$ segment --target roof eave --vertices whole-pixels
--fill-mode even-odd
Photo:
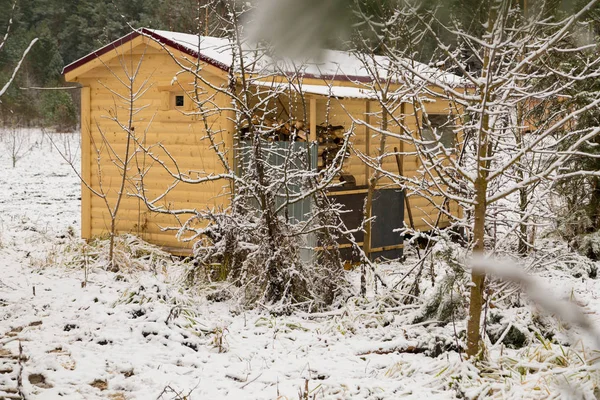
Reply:
[[[176,50],[202,61],[227,73],[231,71],[231,67],[221,62],[180,44],[149,29],[145,28],[141,28],[133,31],[126,35],[91,53],[71,63],[63,68],[62,74],[65,75],[115,49],[140,36],[147,37],[164,47],[168,47]],[[341,75],[318,75],[307,73],[301,73],[302,78],[310,78],[323,81],[325,85],[330,82],[334,82],[373,83],[374,79],[368,76],[339,74]]]
[[[158,34],[146,28],[140,28],[142,29],[132,31],[128,34],[89,54],[69,64],[63,68],[62,73],[64,75],[69,73],[95,59],[125,44],[139,36],[144,36],[153,40],[163,46],[167,46],[174,49],[205,62],[213,66],[226,72],[228,72],[230,67],[218,61],[192,50]]]

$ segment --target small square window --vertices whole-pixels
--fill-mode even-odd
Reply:
[[[183,107],[184,105],[184,96],[182,95],[179,95],[175,96],[175,106],[178,107]]]

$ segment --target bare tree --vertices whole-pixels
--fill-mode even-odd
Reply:
[[[145,57],[145,49],[139,57],[127,57],[123,54],[117,54],[118,66],[112,66],[102,62],[110,78],[106,80],[97,80],[112,98],[113,105],[105,110],[106,114],[101,116],[101,120],[95,120],[94,125],[85,135],[89,136],[93,160],[96,166],[96,176],[95,181],[85,179],[75,164],[69,149],[61,148],[59,143],[50,136],[54,146],[71,166],[80,179],[84,187],[103,202],[108,216],[106,229],[109,239],[108,268],[115,272],[120,269],[115,254],[115,239],[119,232],[118,225],[121,206],[126,197],[135,194],[139,176],[139,170],[145,166],[145,155],[140,147],[144,142],[153,120],[138,119],[137,115],[149,106],[141,99],[151,86],[150,81],[151,75],[140,79],[140,73]],[[105,182],[105,175],[114,174],[115,171],[119,182]],[[120,143],[124,143],[124,149],[119,148]],[[108,125],[102,120],[110,121]]]
[[[30,131],[21,128],[17,125],[4,129],[0,135],[0,139],[3,143],[5,149],[11,160],[12,166],[14,169],[18,161],[21,159],[33,149],[35,145],[32,141]]]
[[[365,18],[374,30],[386,28],[409,18],[417,18],[419,28],[412,33],[413,44],[428,35],[438,46],[439,64],[456,73],[452,75],[412,63],[406,48],[399,49],[381,42],[381,49],[390,60],[402,83],[413,88],[412,109],[404,115],[404,121],[390,113],[404,128],[404,134],[400,135],[374,127],[387,136],[400,138],[412,147],[419,161],[421,171],[415,177],[400,176],[389,171],[380,171],[437,206],[439,213],[454,220],[454,226],[466,229],[473,253],[480,256],[498,251],[497,243],[502,243],[495,233],[498,225],[502,226],[503,239],[508,239],[518,230],[522,236],[529,217],[552,183],[575,176],[596,175],[595,171],[562,172],[561,168],[575,155],[584,153],[583,146],[598,135],[600,127],[592,126],[581,129],[572,129],[572,123],[600,103],[598,96],[591,96],[586,104],[578,108],[566,107],[533,121],[524,118],[530,106],[548,98],[566,96],[569,88],[579,81],[597,79],[600,60],[595,52],[588,54],[578,68],[565,72],[553,66],[550,61],[555,54],[581,52],[592,47],[573,40],[576,22],[595,4],[594,0],[572,15],[552,20],[544,7],[529,11],[527,18],[513,1],[487,1],[482,6],[486,18],[478,22],[484,34],[477,36],[468,32],[456,21],[454,25],[442,25],[433,13],[424,13],[416,2],[404,1],[380,26]],[[474,357],[480,354],[482,309],[486,300],[486,274],[478,269],[472,272],[472,278],[467,335],[467,355]],[[445,121],[438,122],[430,112],[432,101],[447,103]],[[462,219],[447,210],[448,201],[458,202],[464,210]],[[454,46],[449,46],[439,35],[440,31],[453,36]],[[544,79],[553,73],[565,78],[560,82]],[[416,129],[412,129],[406,122],[408,118],[415,122]],[[480,68],[472,68],[472,63],[479,64]],[[440,206],[439,198],[445,199]]]
[[[396,166],[403,171],[404,163],[403,155],[399,157],[395,148],[399,147],[403,150],[402,142],[396,138],[388,136],[385,132],[401,133],[402,125],[397,123],[403,119],[404,103],[410,100],[413,89],[407,85],[400,85],[402,76],[397,73],[395,67],[387,57],[376,54],[376,46],[372,42],[368,31],[357,30],[351,43],[355,50],[353,54],[370,76],[371,80],[367,82],[355,82],[368,93],[375,106],[370,106],[366,115],[362,118],[350,115],[354,120],[356,124],[366,126],[370,136],[369,141],[374,139],[376,146],[369,146],[369,150],[364,152],[354,146],[353,150],[363,162],[369,166],[368,188],[363,211],[363,221],[365,234],[363,247],[366,258],[371,257],[372,225],[375,217],[372,215],[374,195],[383,178],[388,178],[383,171],[391,171],[389,164]],[[397,30],[390,27],[377,34],[378,41],[387,43],[390,47],[399,48],[403,47],[402,30],[407,28],[407,24],[396,24]],[[380,19],[390,10],[381,3],[372,18]],[[365,270],[363,266],[361,281],[361,292],[365,292]],[[403,201],[407,203],[409,216],[411,212],[408,198]],[[361,11],[361,4],[357,3],[357,10]]]
[[[26,56],[38,39],[34,38],[23,52],[21,58],[15,66],[11,75],[7,82],[0,88],[0,98],[8,89],[11,84],[15,78]],[[0,42],[0,53],[8,40],[10,32],[13,22],[12,15],[9,19],[6,31]],[[16,7],[17,1],[15,1],[11,9],[11,14],[13,14]]]
[[[204,125],[205,140],[214,151],[221,171],[189,174],[180,169],[166,147],[160,144],[149,144],[141,147],[155,165],[160,165],[173,178],[173,184],[158,196],[151,198],[145,194],[147,172],[141,171],[138,195],[152,212],[174,215],[182,219],[182,227],[165,227],[165,231],[176,229],[183,238],[183,232],[193,232],[187,240],[195,242],[195,254],[202,269],[219,264],[224,270],[220,277],[226,276],[243,289],[243,299],[248,305],[269,304],[280,312],[291,305],[314,309],[329,304],[347,289],[336,239],[341,236],[352,237],[339,218],[338,207],[328,198],[326,191],[339,175],[348,151],[353,126],[347,127],[329,163],[319,171],[316,165],[316,132],[309,132],[309,108],[303,88],[301,66],[282,64],[269,56],[268,45],[251,45],[245,41],[240,21],[251,13],[247,3],[230,2],[227,16],[228,42],[219,49],[232,55],[227,86],[217,84],[205,75],[203,60],[181,60],[172,53],[172,58],[182,69],[176,80],[196,107],[191,113]],[[164,205],[164,197],[179,185],[202,185],[219,181],[230,190],[231,203],[225,210],[170,209]],[[228,120],[228,128],[215,128],[210,119],[217,113]],[[193,83],[191,91],[184,86],[185,76],[190,77]],[[199,35],[197,52],[201,54],[205,39]],[[233,133],[234,144],[228,142],[227,133]],[[311,254],[316,246],[322,249],[316,254]]]

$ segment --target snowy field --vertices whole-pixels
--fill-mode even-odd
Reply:
[[[244,311],[231,302],[212,302],[178,289],[181,263],[156,252],[138,262],[136,267],[116,274],[104,271],[90,260],[86,286],[83,266],[103,248],[85,249],[79,240],[80,186],[75,174],[45,137],[37,132],[30,133],[32,149],[13,167],[4,143],[0,141],[0,395],[18,397],[19,389],[27,399],[350,399],[557,398],[593,399],[600,395],[594,338],[582,334],[578,328],[539,313],[536,306],[524,303],[502,312],[497,322],[503,333],[510,334],[512,326],[526,325],[533,317],[545,320],[546,333],[537,337],[534,331],[528,331],[526,347],[511,349],[501,344],[488,344],[488,361],[478,367],[463,361],[455,350],[465,326],[464,318],[448,324],[438,324],[434,321],[414,322],[414,317],[422,307],[422,303],[399,305],[391,300],[391,294],[380,294],[367,301],[354,298],[332,312],[314,315],[273,316],[261,310]],[[594,324],[598,324],[600,285],[596,279],[548,264],[538,270],[552,298],[575,300]],[[391,283],[403,275],[404,265],[382,267],[382,274]],[[64,135],[76,146],[77,135]],[[426,281],[422,290],[424,298],[429,294]],[[129,242],[129,247],[146,246]],[[542,338],[550,333],[552,340]]]

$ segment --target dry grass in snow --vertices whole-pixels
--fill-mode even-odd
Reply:
[[[457,317],[454,323],[440,324],[430,320],[416,322],[435,290],[425,278],[421,298],[411,304],[400,303],[401,293],[385,292],[367,299],[351,298],[327,313],[273,316],[264,310],[244,310],[232,299],[222,302],[208,301],[204,288],[184,289],[182,284],[186,263],[128,235],[118,238],[120,273],[106,272],[106,242],[98,241],[86,244],[77,239],[79,215],[79,183],[69,167],[39,132],[30,132],[34,146],[12,169],[8,155],[0,154],[0,368],[0,394],[18,396],[19,391],[28,399],[399,399],[496,398],[500,399],[595,398],[600,383],[593,342],[578,332],[551,319],[550,330],[556,330],[553,340],[531,333],[524,348],[510,349],[501,344],[488,346],[488,360],[478,365],[463,361],[457,350],[463,343],[465,320]],[[599,282],[548,267],[540,273],[556,297],[571,297],[584,304],[590,317],[597,323]],[[499,324],[508,319],[516,325],[537,313],[533,305],[523,304],[516,308],[502,311]],[[397,264],[380,268],[389,283],[394,283],[409,267]],[[437,285],[448,281],[438,269]],[[76,143],[77,135],[63,136]]]

